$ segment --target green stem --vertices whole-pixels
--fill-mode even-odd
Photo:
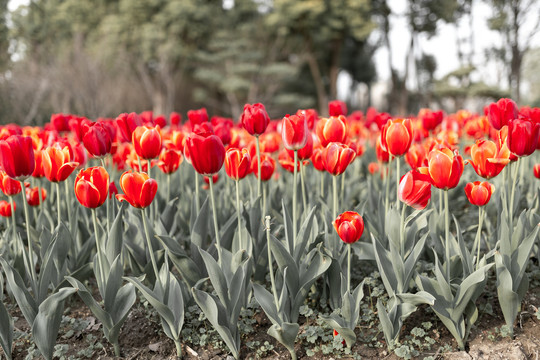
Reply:
[[[209,176],[210,182],[209,180],[210,190],[210,194],[212,209],[214,223],[214,227],[216,240],[216,247],[218,254],[218,263],[221,263],[221,248],[219,235],[219,231],[217,217],[217,213],[216,209],[214,193],[213,188],[213,176],[211,175]]]
[[[235,180],[236,190],[236,197],[237,217],[237,227],[238,231],[239,243],[241,249],[245,249],[246,248],[243,243],[242,239],[241,222],[240,196],[239,181],[239,180]]]
[[[195,189],[195,202],[197,211],[198,213],[200,209],[199,190],[199,178],[198,174],[194,168],[193,169],[194,173]]]
[[[351,245],[349,242],[347,245],[347,250],[348,252],[347,256],[348,260],[347,271],[347,293],[350,294],[351,292]]]
[[[516,184],[518,180],[518,175],[520,164],[520,157],[516,162],[514,171],[512,179],[512,187],[510,200],[509,207],[509,226],[511,233],[513,230],[513,217],[515,193]]]
[[[153,268],[155,274],[155,278],[156,282],[159,281],[159,272],[152,245],[151,240],[149,234],[147,222],[144,208],[142,209],[141,210],[144,230],[145,232],[145,236]]]
[[[137,156],[139,168],[139,172],[143,173],[141,172],[143,172],[142,164],[140,156]]]
[[[403,260],[404,262],[405,260],[405,225],[404,227],[405,221],[405,216],[406,206],[404,205],[402,209],[400,220],[400,242],[401,256]]]
[[[399,194],[399,190],[400,172],[400,158],[398,157],[395,158],[396,162],[396,208],[399,212],[400,207]]]
[[[267,209],[267,188],[270,186],[268,182],[267,182],[268,184],[263,183],[263,194],[262,205],[263,219],[266,215]]]
[[[338,207],[338,189],[337,176],[333,176],[332,178],[333,188],[333,217],[334,221],[337,217]]]
[[[439,215],[442,214],[443,210],[443,190],[441,189],[438,190],[439,194]]]
[[[176,350],[177,354],[177,358],[179,359],[182,358],[182,346],[180,342],[181,341],[175,341]]]
[[[106,218],[107,230],[107,234],[110,230],[109,215],[110,211],[109,204],[110,202],[107,195],[105,202],[106,208]],[[106,169],[106,166],[104,158],[101,158],[101,163],[103,168]],[[107,184],[107,189],[109,186],[109,184]]]
[[[298,155],[298,151],[294,149],[294,160],[293,183],[293,207],[292,211],[293,223],[293,244],[295,248],[296,246],[297,230],[297,171]]]
[[[9,199],[12,211],[12,215],[11,218],[12,222],[13,242],[15,245],[14,244],[14,249],[17,249],[19,244],[17,240],[17,231],[16,227],[15,210],[15,205],[12,196],[8,196]],[[18,254],[18,251],[15,252]]]
[[[96,244],[96,250],[98,261],[101,274],[101,279],[99,279],[99,281],[102,285],[103,290],[105,290],[105,287],[103,286],[105,283],[104,279],[108,277],[108,274],[105,274],[104,264],[101,240],[97,224],[97,213],[96,209],[92,209],[93,224],[94,228],[94,233]],[[96,277],[97,279],[97,275],[96,273]]]
[[[300,168],[301,188],[302,192],[303,208],[303,212],[304,214],[307,208],[307,201],[305,185],[305,181],[304,177],[305,167],[301,161],[300,164]]]
[[[258,164],[258,177],[257,175],[258,181],[257,192],[257,196],[260,197],[262,193],[261,171],[261,162],[260,145],[260,141],[259,136],[256,136],[256,152]]]
[[[390,184],[389,177],[389,168],[388,164],[384,164],[383,166],[385,187],[385,214],[388,213],[389,201],[389,182]]]
[[[450,284],[450,255],[449,232],[449,209],[448,190],[444,190],[445,208],[445,244],[446,270],[447,280]]]
[[[60,190],[60,186],[58,182],[55,183],[56,187],[57,199],[56,198],[57,206],[57,225],[60,226],[61,220],[61,211]],[[24,187],[23,188],[24,190]]]
[[[120,357],[120,346],[117,340],[113,345],[114,350],[115,354],[116,357]]]
[[[167,179],[167,195],[166,200],[167,198],[167,204],[170,200],[171,186],[171,180],[170,180],[172,175],[170,174],[168,174],[166,175]]]
[[[279,305],[277,292],[274,273],[272,267],[272,256],[270,242],[270,216],[266,216],[265,219],[265,223],[267,240],[268,262],[269,269],[271,282],[272,291],[274,298],[275,303],[277,308]]]
[[[156,202],[152,202],[149,206],[150,214],[150,218],[153,222],[155,220],[155,216],[154,218],[155,213],[154,210]],[[151,160],[149,159],[147,159],[148,175],[149,178],[151,178]]]
[[[321,171],[320,174],[320,197],[324,199],[324,179],[325,175],[324,171]]]
[[[64,182],[65,194],[66,198],[65,200],[67,205],[68,213],[68,220],[70,227],[72,222],[72,217],[70,209],[71,207],[71,199],[69,187],[68,182],[70,180],[66,179]],[[69,228],[71,229],[73,233],[73,229]]]
[[[484,215],[484,211],[483,207],[479,207],[479,223],[476,237],[475,244],[477,241],[477,252],[476,265],[476,269],[477,271],[479,267],[480,251],[480,243],[482,228],[483,219]]]

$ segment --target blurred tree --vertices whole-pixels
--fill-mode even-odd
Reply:
[[[499,32],[502,40],[495,49],[501,60],[508,68],[508,84],[511,91],[512,98],[519,104],[521,100],[521,79],[522,65],[524,56],[530,48],[532,38],[537,34],[540,29],[540,3],[536,0],[489,0],[493,13],[488,22],[490,29]]]

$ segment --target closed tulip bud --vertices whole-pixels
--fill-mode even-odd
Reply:
[[[101,123],[97,122],[92,124],[92,126],[89,126],[86,132],[83,137],[83,142],[84,146],[89,153],[93,156],[97,158],[101,158],[105,156],[111,152],[112,143],[112,139],[110,135],[109,130]]]
[[[493,185],[488,182],[476,181],[472,183],[467,183],[465,187],[465,193],[470,203],[477,206],[482,206],[486,205],[489,201],[493,192],[494,192],[495,188]]]
[[[47,191],[43,188],[35,187],[33,188],[26,188],[26,195],[27,203],[31,206],[39,206],[43,200],[44,201],[47,197]]]
[[[464,167],[464,162],[462,157],[456,151],[454,152],[447,148],[442,148],[441,150],[437,149],[432,150],[428,155],[428,170],[433,185],[437,188],[447,190],[456,187],[462,175]]]
[[[429,175],[423,174],[413,170],[411,170],[404,175],[400,180],[398,192],[400,200],[406,204],[418,210],[424,209],[429,203],[431,196],[431,180]]]
[[[376,156],[379,162],[384,163],[388,163],[390,159],[390,155],[388,151],[384,148],[381,145],[381,136],[378,136],[376,141],[376,145],[375,150],[376,152]]]
[[[251,157],[247,149],[242,149],[232,148],[228,149],[225,155],[225,170],[227,174],[231,179],[235,180],[239,180],[244,178],[250,173],[251,169]]]
[[[302,148],[306,145],[308,139],[309,133],[305,116],[301,115],[288,115],[283,118],[281,127],[282,133],[283,144],[286,149],[293,150],[298,150]]]
[[[258,136],[264,133],[270,122],[270,119],[263,104],[258,103],[251,105],[246,103],[241,118],[241,122],[244,128],[250,135]]]
[[[183,159],[181,152],[173,149],[163,149],[160,154],[158,163],[158,167],[166,174],[171,174],[177,171]]]
[[[16,195],[20,193],[22,189],[20,182],[9,177],[4,171],[0,171],[0,191],[7,196],[12,196]]]
[[[67,146],[60,148],[60,144],[55,144],[54,146],[48,148],[43,151],[43,168],[45,176],[50,182],[61,182],[66,180],[77,167],[79,164],[71,160],[69,149]]]
[[[348,112],[346,103],[342,101],[338,100],[333,100],[335,101],[330,101],[328,105],[329,113],[330,116],[339,116],[341,115],[346,116]]]
[[[307,123],[308,129],[313,130],[316,122],[317,122],[319,116],[318,115],[317,111],[313,109],[307,109],[305,110],[298,110],[296,114],[300,116],[301,115],[305,116]]]
[[[0,140],[0,168],[10,177],[21,182],[31,176],[35,168],[35,163],[33,143],[32,138],[18,135],[11,135],[5,140]]]
[[[341,115],[342,116],[333,116],[329,118],[324,118],[320,119],[316,126],[316,133],[322,146],[325,147],[331,142],[346,143],[348,134],[347,122],[345,117]]]
[[[145,126],[141,126],[136,128],[132,135],[132,140],[134,148],[138,156],[143,159],[152,159],[158,157],[161,151],[162,146],[161,141],[161,135],[159,131],[159,127],[154,128]]]
[[[381,147],[387,151],[392,155],[397,157],[405,154],[410,148],[413,138],[413,131],[411,121],[410,119],[397,119],[393,120],[389,120],[382,130],[381,137]]]
[[[500,150],[498,149],[496,144],[489,140],[477,140],[473,146],[472,144],[470,151],[471,155],[471,159],[466,162],[471,164],[478,175],[486,179],[492,178],[498,175],[510,161],[509,157],[510,153],[505,143]]]
[[[510,151],[517,156],[529,156],[536,150],[540,134],[540,123],[535,123],[528,119],[511,119],[508,123],[508,127],[507,144]]]
[[[132,205],[133,207],[142,209],[148,207],[152,202],[157,192],[158,186],[157,182],[149,177],[146,173],[141,173],[128,171],[122,174],[120,180],[120,185],[124,194],[119,194],[115,197],[120,201],[126,201]]]
[[[442,122],[443,118],[443,112],[441,111],[433,111],[429,109],[420,109],[419,113],[418,114],[418,118],[421,119],[422,124],[423,128],[429,131],[435,129]]]
[[[188,151],[183,151],[188,159],[188,153],[192,165],[197,172],[203,175],[209,176],[217,173],[222,168],[225,158],[225,148],[220,138],[215,135],[210,135],[206,137],[195,134],[191,134],[186,140],[185,145]]]
[[[364,222],[362,217],[358,213],[351,211],[347,211],[339,215],[334,221],[333,225],[341,240],[348,244],[354,243],[360,239],[363,233],[364,229]]]
[[[539,164],[535,164],[533,168],[533,172],[534,176],[538,179],[540,179],[540,162]]]
[[[266,153],[261,153],[261,181],[266,181],[270,180],[275,170],[275,160]],[[251,164],[251,171],[257,179],[258,175],[258,161],[257,157],[253,157]]]
[[[195,125],[200,124],[207,122],[208,122],[209,118],[206,108],[200,108],[202,109],[194,110],[189,110],[187,113],[188,119],[192,127]]]
[[[212,176],[212,183],[215,184],[218,182],[219,178],[219,174],[215,174],[213,175]],[[204,176],[203,178],[204,182],[208,185],[210,184],[210,177],[208,176]]]
[[[114,181],[111,181],[109,185],[109,189],[108,191],[109,195],[109,199],[110,199],[118,194],[118,189]]]
[[[330,143],[324,150],[322,156],[326,171],[335,176],[342,174],[355,158],[356,157],[356,153],[346,145],[339,143]]]
[[[311,158],[312,163],[315,169],[319,171],[324,172],[325,170],[325,165],[323,159],[323,155],[324,149],[320,147],[318,147],[313,149],[313,152]]]
[[[106,201],[109,187],[109,176],[104,167],[96,166],[80,171],[76,177],[74,186],[76,198],[84,206],[91,209],[99,207]]]
[[[12,210],[17,210],[16,209],[16,205],[17,204],[13,203],[13,209],[12,208],[10,203],[4,200],[0,200],[0,216],[5,217],[11,217],[12,215]]]
[[[132,135],[136,128],[143,125],[143,122],[140,116],[136,113],[133,112],[129,114],[125,113],[121,114],[117,117],[116,122],[122,141],[127,142],[132,141]]]
[[[491,124],[495,129],[500,130],[503,126],[508,125],[509,120],[514,119],[518,117],[518,109],[516,103],[510,99],[502,98],[495,103],[491,103],[488,107],[487,112],[488,119]]]
[[[181,114],[180,114],[177,112],[171,112],[169,116],[169,120],[172,127],[178,127],[180,124],[182,120]]]

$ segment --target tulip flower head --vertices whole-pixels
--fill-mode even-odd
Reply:
[[[258,136],[264,133],[270,122],[270,119],[263,104],[257,103],[252,105],[250,104],[245,104],[243,113],[241,117],[241,122],[245,130],[250,134],[254,136]]]
[[[6,174],[11,178],[20,181],[24,180],[31,176],[34,171],[35,167],[34,151],[32,138],[19,135],[11,135],[5,140],[0,140],[0,169],[6,172]]]
[[[335,176],[342,174],[355,158],[356,154],[353,150],[346,145],[339,143],[330,143],[324,150],[322,156],[326,171]]]
[[[157,192],[158,186],[157,182],[149,177],[146,173],[143,173],[127,171],[120,176],[120,185],[124,194],[119,194],[115,197],[120,201],[126,201],[132,205],[133,207],[143,209],[149,206],[152,202]]]
[[[80,164],[71,160],[70,149],[67,145],[61,148],[61,144],[57,143],[54,145],[44,150],[43,155],[42,163],[45,176],[50,182],[62,182],[66,180],[77,167]]]
[[[225,148],[221,140],[218,136],[211,134],[204,134],[208,136],[203,136],[193,133],[188,137],[186,138],[184,154],[190,161],[195,170],[200,174],[208,176],[218,173],[222,167],[225,159]]]
[[[10,203],[4,200],[0,200],[0,216],[5,217],[11,217],[12,215],[12,208]],[[13,206],[16,211],[16,205],[17,204],[13,203]]]
[[[306,117],[302,115],[288,115],[283,118],[281,127],[282,131],[282,135],[283,143],[284,147],[289,150],[298,150],[303,148],[306,144],[310,135],[308,130]]]
[[[398,194],[401,201],[417,210],[423,210],[428,204],[431,197],[431,180],[429,175],[423,174],[415,170],[411,170],[402,177],[399,184]]]
[[[472,183],[467,183],[465,187],[465,193],[470,203],[477,206],[485,206],[489,201],[493,192],[495,191],[495,186],[488,182],[484,182],[476,181]]]
[[[119,129],[120,137],[126,142],[132,141],[132,135],[136,128],[143,125],[141,117],[137,113],[133,112],[129,114],[125,113],[119,115],[116,120],[117,128]]]
[[[487,112],[488,119],[491,124],[495,129],[500,130],[503,126],[508,125],[509,121],[518,117],[518,109],[516,103],[510,99],[502,98],[495,103],[491,103],[488,107]]]
[[[348,244],[354,243],[360,239],[363,233],[364,229],[364,222],[362,217],[358,213],[351,211],[346,211],[338,216],[333,223],[335,229],[342,241]]]
[[[519,119],[511,119],[508,123],[508,127],[507,144],[510,151],[517,156],[521,157],[531,155],[536,150],[540,135],[540,123],[535,123],[528,119],[523,118]]]
[[[534,176],[538,179],[540,179],[540,163],[536,164],[535,164],[533,168],[533,172]]]
[[[26,188],[26,195],[27,203],[31,206],[35,207],[40,205],[42,201],[44,201],[47,197],[47,192],[44,188],[34,187],[32,188]]]
[[[471,164],[478,175],[486,179],[492,178],[498,175],[510,161],[509,157],[510,153],[505,143],[500,150],[493,141],[481,139],[483,140],[477,140],[475,144],[471,148],[471,159],[466,162]]]
[[[16,195],[20,193],[22,189],[21,184],[20,182],[9,177],[5,172],[0,170],[0,191],[7,196],[12,196]]]
[[[109,176],[105,168],[99,166],[86,169],[79,172],[75,180],[75,194],[79,202],[84,206],[92,209],[101,206],[106,200],[109,187]]]
[[[392,155],[397,157],[406,154],[410,147],[413,139],[413,133],[412,124],[410,119],[397,119],[393,120],[389,120],[382,130],[381,135],[381,147],[387,151]]]
[[[247,149],[242,149],[232,148],[228,149],[225,155],[225,170],[228,176],[232,179],[237,181],[246,177],[250,173],[251,169],[251,157]]]
[[[440,149],[433,149],[428,155],[428,172],[431,178],[432,183],[436,188],[447,190],[456,187],[462,175],[464,167],[464,162],[462,157],[456,151],[454,152],[447,148]]]
[[[152,159],[158,157],[161,151],[162,146],[161,135],[159,131],[159,127],[138,126],[135,130],[132,135],[132,141],[135,151],[140,158],[145,159]]]
[[[274,159],[270,155],[266,153],[261,153],[261,181],[269,181],[274,173],[276,164]],[[258,178],[258,161],[257,157],[253,157],[251,164],[251,172]]]
[[[328,105],[329,113],[330,116],[339,116],[341,115],[346,116],[348,112],[347,106],[345,102],[338,100],[333,100],[335,101],[330,101]]]
[[[316,133],[321,145],[325,148],[330,142],[346,143],[348,132],[347,119],[342,115],[340,116],[332,116],[329,118],[321,118],[316,126]]]
[[[158,167],[166,174],[171,174],[177,171],[183,159],[182,153],[174,149],[163,149],[160,154],[159,158]]]
[[[111,152],[112,144],[112,139],[108,130],[101,122],[97,122],[89,126],[83,137],[84,146],[88,152],[93,156],[97,158],[101,158],[105,156]]]

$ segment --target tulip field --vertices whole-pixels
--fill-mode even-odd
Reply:
[[[538,357],[540,344],[540,108],[519,107],[509,98],[488,104],[480,115],[463,109],[453,114],[427,109],[403,119],[371,109],[349,113],[344,102],[330,101],[328,118],[309,108],[271,121],[263,104],[246,104],[240,120],[208,115],[206,109],[188,111],[186,120],[176,112],[166,117],[149,112],[120,114],[117,118],[90,119],[70,114],[54,114],[44,127],[0,125],[0,358],[13,359],[208,359],[447,358],[452,359],[495,358],[521,359]]]

